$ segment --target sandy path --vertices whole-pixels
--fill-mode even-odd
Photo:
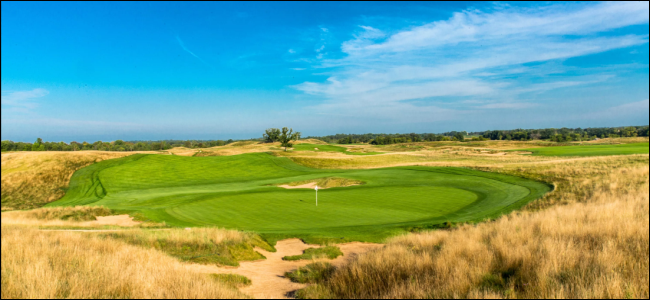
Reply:
[[[205,273],[214,273],[239,274],[247,277],[252,280],[252,285],[241,289],[241,291],[256,298],[279,299],[286,299],[289,292],[306,287],[306,285],[302,284],[294,283],[284,277],[284,273],[306,265],[312,262],[311,260],[297,261],[283,261],[282,257],[290,255],[298,255],[308,248],[317,248],[322,246],[316,245],[309,245],[304,243],[298,239],[289,239],[287,240],[279,241],[276,246],[277,252],[273,253],[257,248],[255,249],[268,259],[251,262],[241,262],[239,267],[233,268],[194,264],[187,266],[196,272]],[[360,254],[384,246],[380,244],[372,244],[355,242],[353,243],[343,244],[337,245],[345,255],[329,262],[335,265],[339,265]]]

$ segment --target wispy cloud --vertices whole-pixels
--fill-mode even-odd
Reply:
[[[630,125],[647,125],[648,120],[650,117],[650,102],[647,98],[645,100],[623,104],[600,111],[584,115],[586,118],[595,119],[617,119],[624,118],[632,116],[637,116],[641,113],[645,112],[645,118],[646,124],[627,124]]]
[[[186,47],[184,43],[180,38],[179,36],[176,36],[176,39],[179,44],[183,50],[190,54],[196,58],[198,59],[205,64],[207,64],[203,59],[194,53]]]
[[[13,111],[27,111],[32,109],[38,106],[34,100],[45,96],[49,94],[49,91],[41,88],[37,88],[29,91],[20,91],[2,92],[1,99],[1,104],[9,109]]]
[[[648,35],[618,34],[611,30],[637,24],[648,24],[648,2],[609,2],[604,3],[557,4],[534,8],[495,7],[490,11],[467,10],[454,13],[451,18],[401,30],[387,30],[390,34],[372,26],[360,25],[351,39],[342,43],[340,49],[346,56],[340,59],[324,59],[319,55],[319,60],[313,67],[330,68],[328,80],[321,82],[305,82],[293,87],[308,94],[324,97],[325,102],[316,108],[321,112],[337,112],[343,109],[373,106],[373,112],[363,109],[357,112],[385,116],[401,111],[410,120],[410,114],[418,114],[429,109],[439,110],[446,105],[435,100],[441,98],[472,98],[487,101],[483,106],[467,106],[464,110],[499,109],[519,109],[533,107],[521,94],[592,84],[609,80],[612,74],[567,75],[567,67],[550,61],[560,60],[648,43]],[[537,76],[526,68],[527,62],[547,64],[545,72],[556,76]],[[406,101],[417,99],[426,100],[416,107]],[[324,49],[316,48],[319,53]]]

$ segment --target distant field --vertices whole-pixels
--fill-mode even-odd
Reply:
[[[404,167],[363,170],[325,170],[308,168],[297,164],[286,158],[273,156],[265,153],[254,153],[232,156],[204,157],[188,157],[153,155],[135,155],[118,159],[103,161],[77,171],[72,177],[69,189],[64,198],[47,206],[103,205],[109,208],[137,212],[156,222],[165,222],[173,226],[214,226],[258,232],[270,237],[296,236],[306,239],[335,239],[370,241],[377,241],[411,228],[424,228],[447,222],[472,222],[494,217],[522,206],[551,190],[546,184],[515,177],[456,168]],[[315,191],[310,189],[284,189],[273,185],[284,183],[329,177],[333,176],[365,182],[361,185],[327,189],[318,191],[318,206],[315,205]]]
[[[298,144],[293,146],[294,151],[304,151],[327,152],[338,152],[343,153],[349,155],[370,155],[381,154],[381,152],[358,152],[348,151],[348,148],[343,147],[339,146],[330,145],[308,144]]]
[[[634,143],[632,144],[602,145],[591,145],[569,146],[548,147],[542,148],[520,149],[516,151],[527,151],[532,152],[532,155],[543,156],[599,156],[616,155],[639,154],[649,154],[649,143]]]

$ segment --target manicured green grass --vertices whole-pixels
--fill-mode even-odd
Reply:
[[[326,257],[329,259],[334,259],[343,254],[339,248],[335,246],[325,246],[327,247],[315,248],[310,248],[305,250],[302,255],[287,256],[283,257],[283,260],[292,261],[301,260],[312,259],[320,257]]]
[[[343,153],[349,155],[372,155],[381,154],[381,152],[358,152],[348,151],[348,149],[344,147],[331,145],[307,144],[298,144],[293,146],[294,151],[304,151],[327,152],[338,152]]]
[[[633,144],[603,145],[589,145],[563,146],[539,148],[523,149],[519,149],[515,151],[523,151],[532,152],[532,155],[543,156],[597,156],[618,155],[641,154],[649,154],[649,143],[635,143]]]
[[[547,184],[516,177],[457,168],[403,167],[362,170],[333,170],[313,169],[299,165],[284,157],[277,157],[264,153],[253,153],[233,156],[191,157],[138,154],[118,159],[103,161],[77,171],[72,177],[69,189],[64,197],[48,206],[100,205],[111,209],[136,213],[149,220],[179,227],[214,226],[260,233],[270,242],[284,237],[299,237],[308,242],[359,241],[379,242],[390,236],[415,228],[434,228],[445,222],[474,222],[495,217],[518,208],[539,197],[551,189]],[[273,186],[282,183],[324,178],[333,177],[362,181],[363,185],[318,190],[318,206],[316,206],[315,191],[310,189],[285,189]]]

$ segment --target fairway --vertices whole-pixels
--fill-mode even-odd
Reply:
[[[641,154],[649,154],[649,143],[634,143],[632,144],[602,145],[563,146],[527,149],[519,149],[515,151],[527,151],[532,152],[532,155],[543,156],[595,156],[618,155]]]
[[[326,170],[309,168],[296,164],[287,158],[277,157],[264,153],[255,153],[232,156],[204,157],[188,157],[139,154],[112,160],[103,161],[77,171],[72,178],[65,197],[47,206],[102,205],[112,209],[139,212],[152,220],[175,226],[215,226],[257,232],[267,236],[313,238],[331,238],[366,241],[377,241],[412,228],[425,228],[448,222],[472,222],[495,217],[518,208],[552,189],[546,184],[516,177],[457,168],[401,167],[366,170]],[[315,202],[315,191],[310,189],[284,189],[274,185],[323,178],[333,176],[361,181],[361,185],[318,190],[318,207]]]

